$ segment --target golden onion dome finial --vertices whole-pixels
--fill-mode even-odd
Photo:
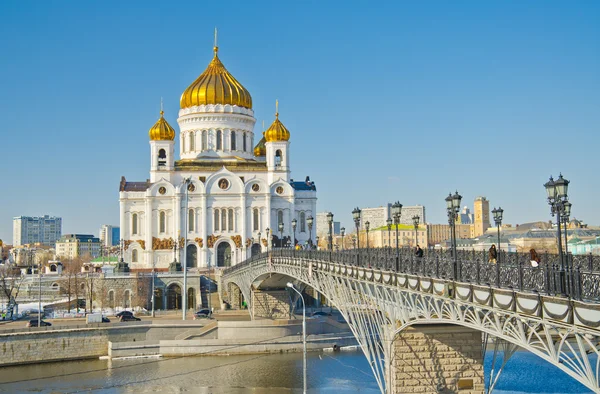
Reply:
[[[155,141],[173,141],[175,138],[175,131],[164,118],[163,104],[161,99],[161,104],[160,117],[156,123],[150,128],[149,133],[150,140]]]
[[[290,137],[290,132],[281,122],[278,117],[279,113],[278,112],[278,100],[276,100],[276,118],[269,128],[263,133],[267,142],[289,141]]]

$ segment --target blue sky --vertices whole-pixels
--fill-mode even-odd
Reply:
[[[280,118],[291,132],[292,177],[300,180],[309,174],[318,186],[318,211],[330,210],[349,228],[352,207],[373,207],[397,200],[406,205],[425,204],[428,222],[445,223],[445,195],[457,189],[470,207],[478,194],[503,207],[507,224],[550,219],[542,184],[561,171],[572,182],[570,192],[574,216],[592,225],[600,225],[600,211],[593,196],[600,191],[596,172],[600,127],[600,3],[595,1],[543,1],[303,2],[118,2],[16,1],[3,3],[0,15],[0,88],[2,168],[3,187],[0,196],[0,238],[11,243],[13,216],[50,214],[63,217],[63,232],[96,233],[101,223],[118,224],[118,184],[122,174],[129,180],[145,180],[149,175],[148,130],[157,119],[162,96],[168,121],[175,127],[181,92],[203,71],[211,59],[214,27],[219,29],[220,56],[225,65],[252,94],[259,133],[261,122],[272,123],[275,99],[280,101]]]

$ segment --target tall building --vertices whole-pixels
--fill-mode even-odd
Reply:
[[[322,213],[317,213],[315,221],[316,225],[316,235],[320,237],[328,236],[329,232],[329,226],[328,222],[327,217],[328,212],[320,212]],[[334,221],[332,224],[333,235],[337,235],[340,234],[341,224],[340,222]],[[314,233],[314,228],[313,231]]]
[[[464,206],[462,210],[459,214],[457,223],[462,224],[472,224],[474,220],[474,216],[470,211],[470,209],[466,206]]]
[[[305,218],[316,215],[316,186],[307,176],[305,181],[291,180],[290,143],[291,133],[280,120],[277,106],[274,121],[264,133],[258,135],[258,143],[253,148],[255,118],[250,94],[222,64],[215,46],[213,59],[205,70],[181,95],[178,121],[179,127],[179,161],[174,156],[176,132],[167,121],[161,109],[159,120],[149,130],[150,177],[147,181],[131,182],[122,177],[119,188],[121,237],[125,242],[125,260],[132,270],[152,268],[162,269],[175,267],[173,246],[179,246],[178,262],[185,256],[188,267],[231,266],[267,248],[267,228],[276,245],[281,235],[287,241],[293,237],[292,220],[297,219],[296,239],[303,244],[309,239],[309,230]],[[283,223],[283,235],[277,228]],[[187,241],[184,254],[180,251]]]
[[[477,237],[483,235],[490,226],[489,215],[489,201],[485,197],[477,196],[474,202],[474,212],[473,231],[470,237]]]
[[[377,228],[387,226],[386,222],[388,218],[392,218],[392,204],[388,203],[387,205],[375,208],[365,208],[361,209],[361,228],[364,228],[364,223],[369,222],[370,228],[374,229]],[[425,211],[425,207],[420,205],[414,206],[403,206],[401,210],[400,223],[401,224],[413,226],[413,216],[419,216],[419,223],[426,223]]]
[[[99,232],[99,237],[103,246],[106,247],[116,246],[119,245],[120,237],[120,229],[118,226],[106,225],[102,225]]]
[[[93,236],[94,235],[74,234],[66,234],[59,239],[56,243],[56,255],[59,257],[68,258],[72,259],[78,257],[82,257],[88,255],[92,258],[97,258],[100,254],[100,248],[101,244],[100,239]]]
[[[54,246],[57,240],[60,239],[62,231],[62,218],[58,217],[52,217],[45,215],[37,217],[21,216],[13,218],[13,246],[19,246],[29,244],[40,243],[47,246]]]

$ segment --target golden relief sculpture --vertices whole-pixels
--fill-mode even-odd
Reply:
[[[239,235],[235,235],[230,238],[234,241],[234,242],[237,248],[241,248],[242,246],[242,237]]]
[[[199,237],[197,238],[194,239],[194,240],[198,245],[199,248],[203,248],[203,239]]]
[[[131,240],[124,240],[123,244],[124,246],[123,245],[124,250],[128,250],[129,246],[133,241]]]
[[[209,235],[207,238],[207,246],[210,248],[212,248],[214,245],[216,241],[220,236],[216,235],[218,236],[213,235]]]
[[[132,243],[136,242],[140,245],[143,250],[145,250],[145,241],[141,240],[125,240],[124,243],[124,250],[127,250]]]
[[[139,240],[135,241],[138,242],[138,243],[144,251],[145,249],[145,241],[143,240]]]
[[[183,248],[185,244],[185,239],[182,237],[180,237],[179,240],[179,244],[178,246],[179,248]]]
[[[252,240],[251,238],[247,238],[246,243],[246,247],[250,247],[252,244]]]
[[[152,250],[164,250],[173,249],[175,242],[172,238],[165,239],[161,239],[154,237],[152,239]]]

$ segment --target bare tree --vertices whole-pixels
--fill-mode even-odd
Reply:
[[[17,304],[15,300],[17,299],[20,287],[24,280],[24,276],[19,268],[10,264],[2,264],[0,267],[0,279],[1,293],[3,297],[6,297],[8,305],[7,310],[9,319],[11,320],[14,308]]]
[[[68,312],[71,313],[71,301],[74,296],[76,307],[76,312],[79,313],[79,295],[83,293],[81,290],[81,284],[83,284],[81,269],[82,271],[83,262],[81,258],[77,257],[73,259],[63,259],[63,288],[68,300]]]
[[[135,295],[132,306],[137,306],[143,308],[148,308],[149,304],[151,288],[151,283],[149,277],[138,275],[136,279],[136,290]]]

